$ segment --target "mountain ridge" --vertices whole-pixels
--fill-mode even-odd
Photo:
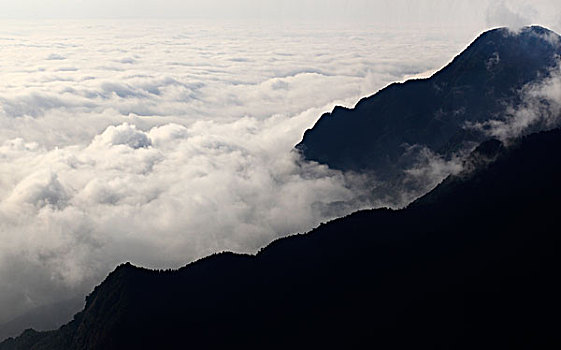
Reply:
[[[505,148],[492,141],[480,147],[479,153],[495,159],[463,174],[448,177],[441,185],[403,210],[384,209],[361,211],[322,225],[309,233],[277,240],[254,256],[222,253],[205,258],[174,271],[153,271],[126,264],[120,266],[88,297],[85,309],[57,331],[40,333],[28,330],[21,337],[0,343],[0,350],[27,349],[142,349],[187,347],[215,348],[225,346],[264,347],[273,348],[323,346],[380,346],[386,348],[413,346],[417,348],[553,348],[561,342],[549,317],[559,310],[558,291],[553,278],[561,263],[556,253],[560,240],[555,228],[561,190],[557,183],[561,173],[561,129],[528,136]]]

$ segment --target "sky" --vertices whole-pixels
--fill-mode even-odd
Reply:
[[[312,21],[357,22],[381,25],[409,25],[413,23],[441,26],[490,26],[513,25],[541,23],[558,29],[561,22],[561,9],[557,0],[535,0],[531,1],[515,0],[421,0],[414,1],[402,0],[218,0],[194,1],[196,0],[22,0],[16,1],[2,0],[0,18],[16,18],[20,19],[39,18],[169,18],[240,19],[244,20],[253,19],[290,21],[297,20]]]
[[[222,250],[254,252],[272,240],[295,232],[305,232],[320,223],[362,208],[389,204],[363,197],[371,184],[360,176],[339,173],[317,164],[303,162],[292,150],[306,129],[337,104],[351,107],[360,99],[393,82],[428,75],[445,65],[487,27],[539,23],[559,31],[560,8],[555,1],[443,1],[241,0],[237,1],[67,0],[0,0],[0,37],[0,282],[0,337],[3,323],[43,306],[77,299],[73,312],[82,306],[83,297],[118,264],[127,261],[153,268],[178,267],[203,256]],[[430,155],[412,173],[429,188],[458,168]],[[510,135],[537,117],[528,110],[512,111],[516,125],[491,125],[495,136]],[[536,102],[559,90],[558,79],[531,89]]]

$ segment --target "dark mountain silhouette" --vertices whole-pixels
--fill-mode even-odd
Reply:
[[[556,282],[560,267],[558,217],[561,194],[561,129],[530,135],[507,147],[494,140],[481,144],[466,162],[466,171],[457,176],[451,176],[431,192],[402,210],[379,209],[359,212],[323,225],[309,233],[275,241],[255,256],[222,253],[200,260],[176,271],[152,271],[125,264],[118,267],[87,298],[85,308],[69,323],[56,331],[42,333],[29,330],[16,339],[10,339],[0,344],[0,350],[25,349],[109,349],[260,348],[310,348],[513,349],[557,349],[561,344],[558,322],[560,290]]]
[[[518,33],[514,33],[505,28],[491,30],[480,35],[471,45],[444,68],[429,78],[391,84],[374,95],[363,99],[352,109],[337,107],[330,113],[324,114],[312,129],[307,130],[301,142],[296,146],[306,159],[323,163],[334,169],[363,172],[372,171],[379,180],[393,180],[418,159],[416,152],[425,147],[446,158],[461,150],[468,150],[487,139],[481,131],[465,130],[466,121],[472,123],[504,118],[506,106],[519,106],[521,102],[520,89],[527,84],[543,79],[558,62],[561,54],[561,37],[548,29],[533,26],[524,28]]]

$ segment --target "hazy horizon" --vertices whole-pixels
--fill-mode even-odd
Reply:
[[[561,10],[555,0],[539,0],[530,2],[519,0],[503,0],[499,1],[485,0],[464,1],[460,0],[422,0],[413,2],[404,0],[351,0],[236,0],[208,0],[203,3],[192,0],[56,0],[22,0],[17,2],[2,0],[0,18],[9,19],[139,19],[194,19],[286,21],[319,21],[330,24],[343,23],[352,23],[371,24],[379,26],[389,25],[394,26],[415,24],[437,26],[467,26],[483,28],[499,26],[519,26],[533,24],[546,25],[559,32],[561,26]]]

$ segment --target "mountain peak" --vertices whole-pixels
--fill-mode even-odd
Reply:
[[[548,29],[538,26],[529,26],[516,31],[505,28],[492,29],[483,33],[450,63],[430,78],[393,84],[362,100],[352,109],[337,108],[323,115],[313,128],[306,131],[302,141],[296,146],[306,159],[322,163],[339,170],[372,171],[380,178],[394,178],[412,165],[404,158],[407,154],[407,146],[420,146],[446,158],[460,150],[466,150],[486,140],[486,135],[481,132],[466,129],[466,124],[506,118],[506,106],[516,107],[523,103],[519,91],[528,84],[534,83],[550,75],[551,70],[558,65],[561,54],[561,37]]]
[[[504,87],[517,89],[530,82],[547,74],[549,70],[557,64],[558,57],[561,52],[561,37],[548,29],[538,26],[529,26],[516,31],[505,27],[493,29],[483,33],[447,66],[434,76],[439,83],[448,82],[455,82],[454,86],[461,84],[477,87],[482,84],[486,85],[490,83]],[[461,75],[466,71],[469,75]]]
[[[506,27],[501,27],[488,30],[479,35],[470,46],[485,45],[490,45],[509,44],[514,45],[530,41],[532,45],[540,45],[552,47],[559,45],[561,37],[553,31],[544,27],[535,25],[533,26],[526,26],[518,29],[514,29]]]
[[[531,25],[529,26],[524,26],[520,28],[515,29],[508,27],[499,27],[487,30],[481,34],[484,35],[490,33],[499,33],[503,35],[507,34],[513,36],[524,35],[522,36],[535,34],[539,35],[543,35],[556,34],[555,32],[545,27],[538,25]]]

